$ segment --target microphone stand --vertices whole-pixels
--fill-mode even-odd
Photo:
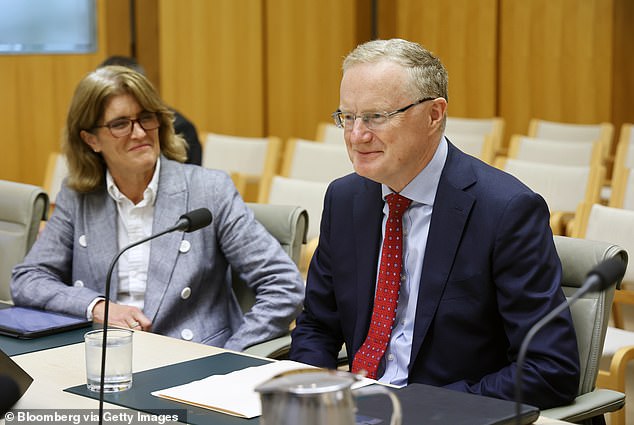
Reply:
[[[122,254],[128,250],[134,247],[150,240],[171,232],[179,230],[186,230],[190,224],[188,220],[178,221],[176,225],[163,231],[141,239],[124,247],[112,260],[107,273],[105,288],[105,301],[102,348],[101,362],[99,400],[99,425],[102,425],[103,419],[104,390],[106,357],[107,337],[109,310],[111,278],[116,263]]]
[[[621,280],[626,270],[626,264],[619,257],[612,257],[600,263],[592,270],[588,274],[584,283],[568,300],[563,302],[532,326],[525,337],[521,345],[516,363],[515,387],[516,425],[520,425],[521,421],[520,419],[522,395],[522,369],[524,364],[528,346],[532,339],[543,326],[552,320],[564,310],[572,305],[582,296],[591,290],[604,290],[612,284]]]
[[[516,404],[515,408],[516,418],[516,425],[521,425],[520,416],[521,412],[522,392],[522,369],[529,344],[535,335],[542,327],[553,319],[572,304],[589,290],[593,285],[587,285],[587,289],[582,288],[574,293],[567,302],[562,303],[537,322],[529,331],[522,342],[516,363],[517,366],[515,380],[515,394]]]

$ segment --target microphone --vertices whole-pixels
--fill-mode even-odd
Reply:
[[[20,398],[22,394],[18,385],[16,381],[10,377],[5,375],[0,375],[0,417],[4,417],[4,416],[13,406]]]
[[[191,211],[180,216],[180,217],[174,226],[160,232],[141,239],[124,247],[112,260],[107,273],[105,288],[105,303],[101,362],[99,400],[99,424],[102,425],[103,415],[104,389],[106,356],[107,336],[109,309],[111,279],[114,267],[116,263],[123,253],[136,246],[166,234],[176,231],[182,231],[188,233],[198,230],[207,226],[212,222],[212,216],[210,211],[206,208],[200,208]]]
[[[532,339],[543,326],[552,320],[568,307],[574,303],[583,295],[590,291],[602,291],[609,287],[613,282],[618,282],[623,278],[626,268],[626,264],[618,257],[613,257],[603,261],[596,266],[587,274],[586,279],[582,286],[566,301],[562,303],[533,325],[526,335],[521,345],[516,364],[515,389],[516,419],[516,425],[520,425],[520,420],[522,396],[522,370],[528,346]]]

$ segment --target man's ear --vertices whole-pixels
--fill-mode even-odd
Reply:
[[[439,126],[441,125],[447,110],[447,103],[446,99],[442,98],[436,98],[433,102],[430,112],[430,116],[432,121],[432,126]]]
[[[95,152],[99,152],[100,150],[98,141],[96,136],[93,134],[87,131],[83,130],[80,131],[80,136],[84,143],[85,143]]]

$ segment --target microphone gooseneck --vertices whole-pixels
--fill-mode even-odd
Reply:
[[[582,286],[567,300],[560,304],[532,326],[526,335],[521,345],[516,362],[515,389],[516,419],[516,425],[520,425],[520,420],[522,397],[522,370],[529,344],[535,335],[546,324],[552,320],[568,307],[577,301],[583,295],[592,290],[602,291],[609,287],[612,283],[619,281],[623,277],[626,267],[625,263],[618,257],[613,257],[603,261],[596,266],[587,274],[586,279]]]
[[[108,322],[109,312],[111,279],[114,268],[121,255],[130,249],[141,244],[171,232],[178,231],[183,231],[188,233],[205,227],[211,223],[212,219],[211,212],[206,208],[198,208],[182,215],[174,226],[160,232],[141,239],[126,246],[112,259],[107,274],[105,286],[105,301],[102,348],[99,396],[99,424],[102,425],[103,417],[104,389]]]

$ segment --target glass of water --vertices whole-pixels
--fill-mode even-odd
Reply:
[[[104,384],[104,392],[114,392],[127,390],[132,386],[132,345],[133,331],[128,329],[115,329],[108,328],[107,334],[105,371]],[[103,335],[103,329],[90,331],[84,335],[85,347],[86,366],[87,386],[89,390],[97,392],[100,390]]]

